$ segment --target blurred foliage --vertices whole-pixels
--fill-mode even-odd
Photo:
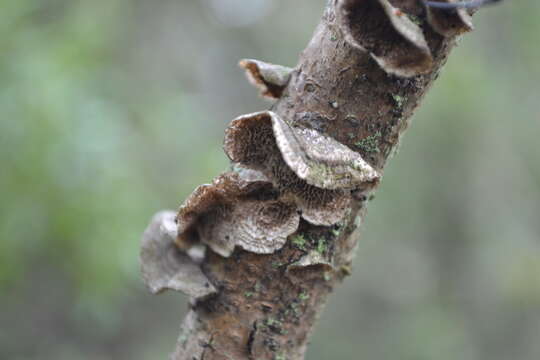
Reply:
[[[161,208],[176,208],[195,186],[208,181],[229,165],[220,147],[225,126],[234,116],[268,107],[247,84],[236,64],[238,58],[251,57],[291,66],[310,37],[326,1],[161,0],[152,2],[119,0],[71,1],[63,0],[5,0],[0,2],[0,306],[0,359],[163,359],[172,348],[185,307],[181,295],[149,296],[140,284],[138,270],[138,239],[151,215]],[[376,200],[372,203],[352,276],[333,296],[313,340],[307,359],[357,359],[444,360],[448,359],[533,360],[540,358],[540,145],[540,49],[538,45],[540,2],[524,0],[484,9],[475,18],[477,32],[464,36],[415,118],[396,159],[391,162]]]

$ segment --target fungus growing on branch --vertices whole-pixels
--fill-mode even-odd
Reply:
[[[411,77],[431,71],[433,63],[432,55],[420,27],[412,21],[400,10],[394,7],[386,0],[338,0],[336,9],[338,23],[345,36],[345,40],[353,46],[370,53],[372,57],[387,73],[402,77]]]
[[[216,293],[216,289],[205,276],[196,262],[187,254],[182,252],[175,246],[174,241],[176,234],[175,213],[171,211],[162,211],[155,215],[143,235],[140,253],[142,279],[152,293],[156,294],[168,290],[180,291],[196,299],[203,298]]]
[[[261,96],[271,99],[279,99],[290,77],[290,75],[293,69],[284,66],[272,64],[252,59],[244,59],[239,62],[239,66],[244,69],[250,83],[259,89]]]
[[[199,186],[181,206],[177,216],[178,234],[176,241],[177,246],[182,249],[187,249],[199,242],[209,246],[213,251],[224,257],[229,257],[237,246],[254,253],[266,254],[275,252],[284,245],[288,236],[297,230],[299,223],[299,215],[294,204],[280,200],[272,190],[272,184],[265,180],[262,174],[255,176],[253,171],[245,171],[240,173],[232,172],[223,174],[214,179],[213,183]]]
[[[474,30],[474,27],[472,23],[472,18],[469,14],[466,8],[447,9],[428,6],[427,9],[427,18],[428,22],[435,31],[443,36],[448,37],[457,35]],[[457,3],[457,0],[434,0],[434,2],[446,3],[450,4]]]
[[[367,191],[376,185],[379,179],[379,173],[362,159],[361,155],[335,140],[312,129],[292,127],[270,110],[241,116],[232,121],[226,132],[224,147],[226,153],[233,162],[262,171],[280,192],[282,197],[291,197],[300,210],[304,219],[313,224],[329,226],[339,222],[343,217],[351,201],[350,191],[361,189]]]

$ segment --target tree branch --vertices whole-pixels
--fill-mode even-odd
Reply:
[[[153,223],[144,237],[142,262],[143,270],[153,269],[145,279],[150,288],[172,288],[185,291],[192,297],[191,308],[171,360],[215,359],[303,359],[308,339],[329,295],[337,284],[349,275],[357,241],[357,231],[372,192],[377,186],[387,160],[396,149],[401,135],[408,126],[410,118],[437,75],[455,41],[455,36],[472,29],[469,16],[463,9],[450,12],[425,8],[419,0],[330,0],[311,41],[303,52],[295,70],[246,59],[241,64],[264,96],[277,98],[270,111],[246,115],[234,120],[226,131],[225,150],[233,163],[233,170],[216,178],[212,184],[199,186],[181,208],[177,216],[176,248],[171,248],[171,233],[162,231]],[[148,256],[149,240],[162,244],[160,255]],[[206,254],[195,256],[193,251],[206,246]],[[188,267],[193,275],[186,277]]]

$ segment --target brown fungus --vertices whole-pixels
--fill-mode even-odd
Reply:
[[[474,27],[472,23],[472,19],[466,8],[448,9],[441,9],[427,6],[427,16],[428,22],[436,32],[446,37],[458,35],[474,30]],[[458,0],[434,0],[432,1],[447,3],[456,3]]]
[[[239,66],[245,69],[247,77],[252,84],[259,89],[261,96],[274,99],[280,98],[293,70],[292,68],[282,66],[251,59],[244,59],[239,62]]]
[[[178,249],[173,242],[176,236],[175,212],[170,211],[162,211],[155,215],[143,235],[140,254],[142,279],[151,292],[155,294],[168,290],[180,291],[196,299],[206,297],[217,292],[215,288],[205,276],[196,262],[189,256]]]
[[[345,215],[351,203],[350,191],[358,189],[366,190],[376,185],[380,175],[355,152],[335,140],[310,129],[293,128],[273,112],[265,111],[242,116],[232,121],[226,132],[224,147],[226,153],[233,162],[261,171],[273,181],[275,187],[281,191],[281,198],[288,198],[297,205],[304,219],[315,225],[329,226],[339,222]]]
[[[430,72],[434,61],[428,46],[420,27],[413,22],[402,11],[395,8],[386,0],[338,0],[336,9],[338,22],[347,42],[356,47],[369,52],[373,58],[387,73],[402,77],[410,77]]]
[[[311,224],[321,226],[332,226],[344,219],[351,205],[351,197],[348,193],[340,191],[324,190],[316,188],[312,186],[309,186],[300,191],[296,188],[291,190],[292,194],[296,195],[296,199],[298,207],[301,212],[303,218]]]
[[[279,151],[274,138],[272,127],[272,118],[276,115],[272,112],[268,111],[261,112],[243,115],[233,120],[225,131],[224,150],[227,155],[233,162],[255,169],[263,171],[267,169],[268,162],[276,156]]]
[[[234,250],[235,246],[239,246],[248,251],[263,254],[273,253],[279,249],[285,244],[287,236],[295,232],[299,224],[299,215],[294,204],[277,199],[272,190],[272,185],[266,180],[262,174],[258,175],[252,169],[238,173],[226,173],[216,178],[212,184],[199,186],[181,207],[177,215],[178,229],[178,236],[176,242],[180,248],[187,248],[198,242],[206,244],[215,252],[224,257],[230,256]]]
[[[313,225],[328,226],[334,225],[343,219],[351,205],[351,193],[347,190],[332,190],[322,189],[309,184],[305,180],[301,179],[290,169],[280,155],[268,162],[270,176],[276,180],[277,186],[280,190],[283,198],[291,198],[298,207],[304,219]]]

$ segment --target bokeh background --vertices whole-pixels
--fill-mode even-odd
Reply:
[[[293,66],[319,19],[326,0],[153,0],[104,0],[82,1],[54,0],[0,0],[0,359],[76,360],[81,359],[165,359],[174,346],[186,307],[186,298],[180,294],[148,295],[138,276],[139,237],[153,213],[163,208],[176,208],[197,185],[207,182],[229,166],[221,147],[225,126],[235,116],[269,107],[248,84],[236,64],[240,58],[250,57]],[[319,324],[306,359],[493,360],[539,360],[540,352],[540,2],[533,0],[507,1],[497,7],[486,8],[475,15],[476,31],[463,37],[404,138],[399,154],[391,161],[365,225],[352,276],[335,292]]]

